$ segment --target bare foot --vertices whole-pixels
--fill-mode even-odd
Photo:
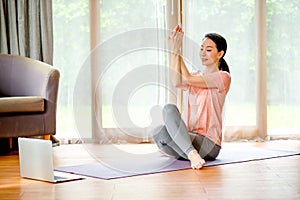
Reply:
[[[191,150],[193,151],[189,152],[188,157],[191,162],[191,165],[192,169],[201,169],[205,163],[205,160],[201,158],[197,151],[198,150]]]

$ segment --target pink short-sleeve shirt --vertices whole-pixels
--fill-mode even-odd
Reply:
[[[191,86],[188,89],[188,104],[187,125],[189,130],[196,133],[201,134],[207,137],[221,147],[222,135],[222,111],[226,96],[229,89],[231,81],[231,77],[229,73],[225,71],[218,71],[202,77],[209,83],[214,83],[215,88],[203,88]],[[199,71],[192,74],[194,75],[201,75],[203,74]]]

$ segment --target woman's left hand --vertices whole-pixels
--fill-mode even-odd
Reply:
[[[173,30],[169,36],[168,39],[169,46],[171,53],[180,54],[181,54],[182,41],[184,33],[182,29],[178,24]]]

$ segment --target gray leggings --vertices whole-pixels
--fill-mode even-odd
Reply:
[[[191,132],[189,132],[184,122],[181,117],[179,112],[176,106],[172,104],[166,104],[163,109],[163,118],[165,125],[160,126],[155,129],[153,133],[153,138],[155,142],[160,150],[167,154],[175,157],[179,159],[188,159],[188,153],[193,150],[196,149],[201,157],[206,160],[214,160],[218,155],[221,148],[209,139],[203,135]]]

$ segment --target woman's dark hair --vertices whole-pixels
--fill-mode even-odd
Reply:
[[[205,38],[208,38],[212,40],[216,45],[218,52],[223,51],[224,51],[224,53],[222,57],[220,58],[219,65],[219,70],[226,71],[229,73],[230,73],[230,71],[227,63],[224,58],[224,57],[226,53],[227,47],[227,43],[225,39],[225,38],[220,35],[216,33],[209,33],[205,35]]]

